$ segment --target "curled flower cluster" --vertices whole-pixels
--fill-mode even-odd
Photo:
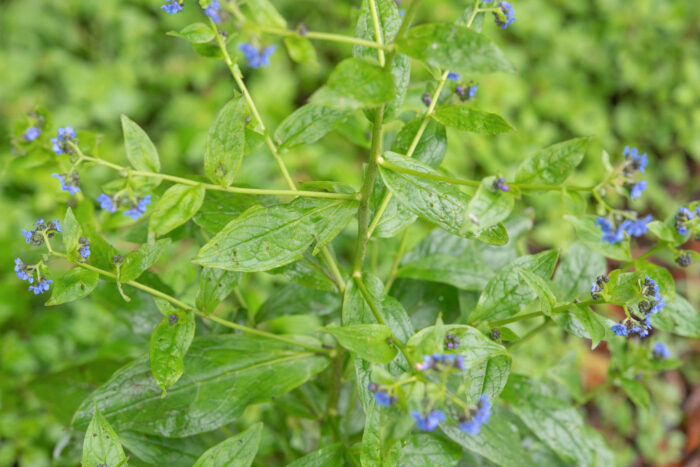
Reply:
[[[604,290],[605,284],[609,282],[609,277],[606,275],[601,275],[596,278],[596,281],[593,282],[591,290],[591,296],[593,300],[598,300],[600,297],[600,294],[598,294]]]
[[[626,184],[630,186],[630,197],[633,199],[640,198],[647,187],[647,183],[645,180],[634,183],[632,179],[636,171],[644,173],[648,163],[647,154],[645,153],[640,156],[637,148],[630,148],[630,146],[626,146],[623,151],[626,162],[623,168],[622,173],[626,180]]]
[[[61,185],[62,191],[67,191],[70,195],[74,195],[82,190],[79,189],[80,183],[80,177],[77,171],[72,171],[69,173],[62,173],[64,174],[53,173],[52,176],[58,179]]]
[[[692,265],[692,258],[691,254],[686,252],[681,254],[677,257],[676,256],[675,261],[679,266],[684,267],[688,267],[691,263]]]
[[[137,198],[135,202],[123,199],[118,196],[111,197],[103,193],[96,199],[100,204],[101,209],[109,211],[111,213],[115,213],[119,207],[129,202],[129,208],[124,213],[125,216],[130,217],[134,220],[137,220],[145,214],[147,207],[151,202],[151,194]]]
[[[510,25],[515,21],[515,14],[513,6],[506,1],[500,1],[498,4],[498,10],[493,12],[494,18],[496,24],[503,29],[507,28]]]
[[[503,177],[498,177],[493,183],[493,189],[497,191],[509,192],[509,185],[505,182],[505,178]]]
[[[259,49],[249,43],[241,43],[239,46],[239,50],[243,53],[249,67],[256,69],[262,67],[268,67],[270,64],[270,59],[276,50],[278,45],[271,45],[263,49]]]
[[[375,383],[369,383],[368,387],[378,405],[388,407],[395,403],[396,403],[397,399],[386,392],[380,389],[380,386]]]
[[[474,99],[476,95],[478,88],[478,84],[471,84],[467,86],[459,85],[455,87],[455,92],[461,101],[465,101]]]
[[[482,394],[476,410],[471,419],[464,418],[459,424],[460,430],[471,435],[478,435],[482,426],[489,421],[491,414],[491,408],[492,406],[488,399],[488,395]]]
[[[30,265],[24,264],[20,258],[16,258],[14,269],[17,275],[20,280],[25,280],[30,284],[29,289],[31,291],[36,295],[41,294],[46,291],[48,291],[53,280],[47,279],[41,275],[40,270],[41,262],[40,264]],[[34,276],[36,273],[37,277],[36,283]]]
[[[626,234],[630,236],[639,237],[644,235],[649,232],[648,225],[653,219],[650,214],[640,219],[626,219],[617,227],[610,219],[603,217],[598,217],[595,224],[600,227],[603,234],[601,240],[606,243],[613,244],[619,243],[623,241]]]
[[[679,234],[684,235],[689,232],[688,223],[697,217],[700,217],[700,207],[696,208],[694,211],[690,211],[687,207],[683,206],[679,208],[679,209],[675,217],[675,225],[676,229]]]
[[[641,285],[641,289],[644,299],[639,302],[637,306],[636,317],[630,316],[620,323],[614,325],[610,328],[619,336],[631,336],[637,334],[641,338],[648,336],[652,328],[650,319],[652,315],[661,311],[666,304],[659,292],[658,284],[648,276],[645,276],[645,280]]]
[[[440,371],[447,369],[454,369],[463,370],[465,369],[464,362],[464,357],[460,355],[448,354],[436,354],[430,355],[425,355],[422,363],[416,363],[416,369],[426,372],[427,370]]]
[[[58,220],[51,222],[45,223],[43,219],[38,219],[35,225],[35,229],[31,230],[22,229],[22,233],[27,243],[36,246],[41,246],[44,241],[44,235],[49,238],[53,237],[58,232],[62,232],[61,226]]]
[[[458,348],[460,343],[459,339],[456,335],[451,333],[447,333],[445,336],[444,341],[444,345],[446,349],[450,349],[451,350],[456,349]]]
[[[70,142],[76,139],[76,133],[71,126],[66,126],[66,127],[58,129],[58,135],[50,140],[52,144],[52,149],[57,155],[66,154],[72,154],[73,151],[69,143]]]

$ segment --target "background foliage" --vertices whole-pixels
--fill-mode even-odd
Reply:
[[[75,465],[81,447],[67,440],[64,430],[81,401],[124,363],[141,355],[160,316],[150,298],[136,294],[132,303],[124,303],[113,288],[100,286],[90,299],[48,309],[17,280],[9,266],[25,245],[19,232],[38,217],[61,218],[68,194],[57,195],[51,166],[22,162],[9,153],[10,123],[39,104],[51,110],[55,122],[102,133],[101,158],[123,162],[124,149],[118,115],[124,112],[147,129],[170,173],[187,175],[200,170],[207,131],[220,107],[231,97],[232,83],[223,63],[197,56],[186,42],[164,34],[202,18],[197,8],[190,4],[182,15],[163,15],[158,2],[107,0],[96,2],[81,0],[0,2],[0,127],[2,147],[0,257],[0,331],[0,465]],[[686,200],[699,198],[700,152],[700,11],[694,1],[532,0],[517,2],[518,22],[503,33],[490,23],[485,28],[519,70],[519,75],[473,76],[479,84],[478,106],[505,116],[519,132],[490,137],[448,131],[448,147],[444,167],[456,173],[511,176],[524,156],[551,143],[587,134],[595,137],[573,183],[590,184],[600,171],[599,155],[603,148],[617,155],[625,144],[633,144],[652,154],[649,195],[633,206],[663,219]],[[698,345],[678,338],[668,343],[674,355],[690,363],[649,382],[653,402],[648,409],[634,407],[621,390],[603,391],[587,403],[582,397],[604,379],[610,350],[604,345],[592,353],[580,339],[553,337],[555,330],[522,344],[513,370],[560,383],[585,406],[589,420],[614,448],[617,463],[679,461],[699,444],[689,438],[693,394],[698,399]],[[283,52],[276,55],[271,67],[253,73],[247,81],[266,122],[274,128],[324,82],[333,64],[352,53],[349,44],[317,43],[317,65],[295,65]],[[316,144],[291,151],[283,156],[296,180],[340,180],[357,187],[369,142],[365,120],[358,113],[342,131],[336,131]],[[258,420],[265,421],[257,464],[283,465],[314,448],[313,421],[297,416],[299,400],[290,397],[283,417],[277,417],[271,404],[252,407],[236,425],[205,435],[201,441],[208,447]],[[278,0],[274,2],[292,26],[303,21],[310,29],[353,33],[359,1]],[[562,228],[563,208],[558,196],[528,197],[535,226],[520,241],[535,251],[552,247],[566,250],[574,238],[573,228]],[[180,296],[194,295],[197,271],[189,262],[198,248],[185,242],[171,248],[156,270],[161,280]],[[405,307],[438,299],[459,314],[460,292],[452,286],[402,279],[394,286]],[[277,275],[254,274],[241,284],[251,321],[271,308],[268,298],[283,294]],[[283,184],[272,158],[249,156],[240,174],[241,185],[260,186],[262,180]],[[426,0],[418,20],[453,21],[467,5],[461,1]],[[698,266],[673,271],[678,288],[697,307],[700,303]],[[392,252],[370,245],[370,264],[379,265],[378,276],[386,275]],[[84,181],[85,195],[95,199],[101,183],[114,174],[93,168],[94,180]],[[411,84],[405,106],[421,110],[424,84]],[[349,259],[353,249],[349,234],[336,243],[340,257]],[[432,316],[410,315],[419,327],[432,323]],[[429,78],[426,70],[414,66],[414,83]],[[408,245],[415,245],[428,230],[413,230]],[[133,238],[120,238],[118,243],[126,252]],[[63,443],[59,458],[51,461],[53,449]],[[318,309],[331,310],[339,304],[321,303]],[[287,431],[288,437],[276,436],[273,429]],[[313,398],[314,387],[304,389]]]

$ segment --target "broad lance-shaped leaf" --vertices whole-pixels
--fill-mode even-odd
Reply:
[[[665,307],[658,313],[652,315],[651,319],[653,327],[682,336],[694,338],[700,338],[700,315],[690,303],[682,296],[676,294],[674,300],[668,301]]]
[[[518,273],[517,268],[527,269],[540,277],[549,279],[553,272],[558,256],[557,250],[549,250],[530,256],[524,256],[519,258],[503,268],[490,280],[480,297],[476,308],[469,316],[469,322],[501,319],[513,316],[519,312],[521,308],[528,304],[536,295]]]
[[[608,301],[615,303],[624,303],[636,299],[640,294],[640,284],[644,279],[644,274],[640,272],[623,273],[620,269],[610,271],[608,282],[604,284],[604,293]]]
[[[546,386],[536,381],[520,375],[511,375],[507,385],[501,396],[508,404],[510,408],[531,431],[538,438],[558,455],[565,463],[573,465],[594,465],[605,466],[604,459],[610,457],[609,451],[597,433],[587,427],[584,420],[575,407],[566,401],[556,398]]]
[[[112,466],[117,467],[126,465],[127,459],[118,437],[114,430],[100,412],[96,406],[94,406],[94,414],[87,428],[83,444],[82,461],[82,467]]]
[[[397,354],[397,350],[395,346],[389,343],[389,339],[392,338],[392,332],[387,326],[379,324],[359,324],[350,326],[330,326],[323,328],[323,331],[328,333],[335,337],[342,346],[355,353],[362,358],[373,363],[384,364],[391,362]]]
[[[228,193],[208,191],[200,208],[193,218],[195,223],[210,233],[214,234],[220,231],[233,219],[237,217],[252,206],[260,203],[259,198],[236,193]]]
[[[375,107],[394,98],[395,93],[392,74],[376,64],[362,58],[348,58],[339,63],[331,73],[326,86],[312,97],[312,102],[325,102],[335,108]]]
[[[154,331],[151,337],[149,349],[149,357],[151,370],[158,384],[163,390],[163,397],[165,397],[168,388],[172,386],[181,376],[184,370],[184,359],[193,339],[195,331],[195,317],[192,311],[176,311],[163,318]]]
[[[459,130],[489,135],[493,135],[513,131],[514,127],[500,116],[496,114],[487,112],[462,105],[448,105],[439,107],[432,118],[448,127],[455,128]]]
[[[485,229],[493,226],[506,219],[510,214],[513,208],[515,200],[513,196],[498,189],[494,189],[494,185],[495,177],[487,177],[482,182],[474,195],[469,202],[466,209],[466,214],[464,218],[463,232],[479,232]]]
[[[158,201],[155,206],[149,220],[149,230],[157,236],[162,236],[186,222],[196,214],[203,202],[206,191],[202,185],[196,185],[192,186],[176,184],[169,188]]]
[[[483,394],[487,395],[490,401],[495,401],[501,393],[507,382],[510,372],[512,364],[512,358],[506,354],[493,357],[469,370],[470,383],[469,394],[472,401],[476,403]]]
[[[160,163],[157,149],[151,140],[141,127],[126,116],[122,114],[121,119],[127,156],[128,160],[136,170],[151,172],[160,172]]]
[[[51,298],[46,302],[46,306],[57,305],[74,301],[87,296],[95,289],[99,280],[99,273],[95,271],[90,270],[79,267],[75,267],[66,273],[60,278],[55,280],[51,287],[52,293]]]
[[[225,300],[233,291],[235,287],[239,282],[242,274],[238,272],[209,268],[203,268],[200,275],[199,285],[195,301],[197,309],[204,313],[208,314],[214,311],[217,305]]]
[[[417,174],[408,174],[388,169],[380,165],[379,170],[384,183],[397,199],[410,211],[437,225],[446,231],[459,235],[466,236],[460,231],[464,221],[464,214],[469,198],[455,186],[446,182],[423,177]],[[439,175],[439,173],[428,166],[414,159],[408,159],[392,152],[386,152],[383,157],[388,162],[404,169],[431,175]],[[481,231],[477,237],[480,241],[497,245],[504,245],[508,240],[507,233],[502,225],[498,224]]]
[[[307,38],[302,36],[285,36],[284,41],[289,55],[292,60],[298,63],[306,63],[311,64],[314,68],[318,69],[317,56],[315,48]]]
[[[602,241],[602,233],[601,228],[597,225],[595,216],[586,216],[579,218],[568,215],[563,217],[575,227],[578,239],[588,248],[602,254],[606,257],[620,261],[631,261],[630,244],[629,237],[626,236],[622,242],[614,244],[610,244]]]
[[[185,27],[179,31],[170,31],[166,34],[170,36],[179,37],[183,38],[193,44],[200,44],[210,42],[215,38],[215,34],[211,27],[201,22],[193,23]]]
[[[317,141],[334,129],[348,117],[352,113],[352,109],[338,108],[334,108],[326,104],[309,103],[299,108],[287,117],[280,125],[275,132],[275,138],[280,145],[280,150],[285,150],[303,144],[309,144]]]
[[[537,152],[524,161],[517,170],[515,179],[517,183],[536,183],[554,185],[558,185],[564,182],[573,170],[579,165],[583,158],[588,144],[589,138],[577,138],[549,146]]]
[[[582,294],[588,294],[591,289],[592,283],[597,276],[605,272],[607,269],[605,258],[599,253],[591,250],[581,243],[576,241],[571,247],[561,261],[556,271],[554,279],[556,293],[558,298],[563,302],[570,301]]]
[[[650,404],[650,397],[648,392],[642,383],[638,381],[626,378],[620,378],[619,381],[622,388],[635,405],[642,408],[648,408]]]
[[[132,431],[119,431],[120,439],[129,454],[149,465],[162,465],[170,467],[191,467],[199,457],[211,444],[207,437],[199,435],[183,438],[169,438],[145,434]]]
[[[601,321],[597,314],[591,308],[578,304],[574,304],[570,309],[570,311],[589,334],[591,341],[591,348],[595,349],[598,345],[605,337],[607,327]]]
[[[204,162],[205,173],[213,182],[226,186],[231,185],[237,176],[243,159],[245,146],[246,102],[242,96],[238,96],[230,100],[219,113],[209,130],[205,147]]]
[[[84,429],[90,419],[94,399],[104,415],[117,430],[135,430],[148,434],[156,434],[168,437],[182,437],[213,430],[236,419],[249,405],[266,401],[278,397],[299,386],[328,366],[328,358],[305,351],[301,351],[275,340],[238,334],[198,337],[194,339],[185,360],[183,377],[169,389],[167,398],[161,399],[161,391],[151,373],[148,356],[140,358],[117,371],[111,379],[89,396],[74,415],[73,426],[77,429]],[[306,339],[317,344],[313,339]]]
[[[398,465],[404,466],[421,467],[432,467],[436,466],[447,467],[456,466],[462,456],[462,450],[458,445],[446,439],[428,434],[414,434],[409,437],[402,449]]]
[[[314,254],[336,236],[355,214],[358,202],[354,201],[298,198],[290,203],[276,205],[268,207],[256,206],[248,210],[232,221],[206,244],[201,249],[193,261],[203,266],[244,272],[269,270],[298,260],[311,245],[315,244]]]
[[[246,3],[257,24],[263,26],[269,26],[284,29],[287,27],[287,23],[277,10],[269,0],[247,0]]]
[[[132,251],[124,257],[124,261],[120,266],[120,273],[119,278],[120,282],[125,283],[136,279],[146,270],[158,261],[163,253],[171,243],[171,239],[164,239],[151,243],[147,243],[140,246],[136,251]]]
[[[344,465],[344,461],[342,451],[342,443],[337,443],[319,449],[303,457],[296,460],[286,467],[339,467]]]
[[[257,453],[261,439],[262,425],[260,422],[253,425],[242,433],[227,439],[206,451],[197,461],[193,467],[249,467],[253,462]]]
[[[63,229],[62,236],[63,243],[65,250],[69,256],[78,249],[80,238],[82,234],[82,229],[71,208],[69,207],[66,211],[62,225]]]
[[[518,274],[524,279],[527,284],[537,295],[540,299],[543,313],[547,315],[551,315],[553,309],[556,304],[556,298],[551,287],[551,281],[542,277],[527,269],[517,268]]]
[[[396,41],[397,51],[423,61],[430,66],[459,73],[486,72],[515,72],[513,66],[508,62],[499,48],[486,37],[461,25],[449,24],[425,24],[409,28],[404,37]]]

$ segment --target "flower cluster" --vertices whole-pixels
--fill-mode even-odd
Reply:
[[[80,237],[79,242],[78,252],[80,256],[79,261],[81,262],[85,262],[91,254],[90,249],[90,241],[84,237]]]
[[[183,5],[184,4],[179,1],[175,0],[170,0],[165,4],[160,7],[160,8],[167,12],[169,14],[175,14],[180,12],[183,11]]]
[[[493,12],[494,18],[496,24],[503,29],[507,28],[510,25],[515,21],[515,14],[513,6],[506,1],[500,1],[498,4],[498,9]],[[491,0],[484,0],[490,3]]]
[[[648,164],[647,155],[646,153],[639,155],[638,149],[626,146],[622,152],[626,162],[623,168],[622,173],[626,180],[625,183],[630,186],[630,197],[633,199],[640,198],[647,187],[647,182],[643,180],[635,183],[631,180],[637,170],[643,174]]]
[[[419,412],[415,410],[411,412],[412,417],[416,420],[416,426],[420,429],[426,431],[432,431],[438,426],[440,422],[444,422],[446,420],[446,416],[444,412],[440,410],[434,409],[425,416],[424,416]]]
[[[36,246],[40,246],[43,244],[45,236],[49,238],[53,237],[57,232],[62,232],[61,226],[58,220],[51,222],[45,223],[43,219],[38,219],[35,225],[35,229],[31,230],[22,229],[22,235],[25,237],[26,243]]]
[[[50,285],[53,281],[42,276],[40,271],[41,263],[32,265],[28,265],[22,262],[21,258],[16,258],[14,269],[17,275],[20,280],[25,280],[30,284],[29,289],[31,291],[36,295],[37,295],[49,290]],[[36,283],[34,276],[36,274],[37,278]]]
[[[509,190],[509,186],[506,182],[505,184],[505,179],[504,177],[500,177],[493,181],[493,189],[497,191],[508,192]]]
[[[53,173],[52,176],[58,179],[61,185],[62,191],[67,191],[70,195],[74,195],[82,190],[79,189],[80,183],[80,177],[77,171],[73,170],[72,172],[66,173],[58,174],[60,173]]]
[[[397,399],[381,389],[380,386],[375,383],[369,383],[368,387],[378,405],[388,407],[395,403],[396,403]]]
[[[676,229],[679,234],[684,235],[689,232],[688,223],[697,217],[700,218],[700,207],[696,208],[694,211],[690,211],[687,207],[683,206],[679,208],[679,209],[675,217],[675,225]]]
[[[491,408],[492,406],[488,399],[488,395],[482,394],[478,406],[477,405],[476,410],[471,419],[464,418],[464,419],[460,421],[459,426],[460,430],[471,435],[478,435],[482,426],[489,421],[491,414]]]
[[[425,372],[429,370],[438,371],[438,372],[447,369],[454,369],[463,370],[465,369],[464,362],[464,358],[462,355],[446,354],[436,354],[430,355],[425,355],[422,363],[416,363],[416,369]]]
[[[591,290],[591,296],[593,300],[597,300],[601,297],[599,293],[603,291],[605,284],[609,282],[609,277],[606,275],[599,275],[593,283]]]
[[[648,215],[641,219],[626,219],[617,227],[609,218],[599,217],[596,220],[596,224],[600,227],[603,234],[601,240],[610,244],[615,244],[623,241],[626,234],[630,236],[639,237],[649,232],[648,225],[653,219],[651,215]]]
[[[466,101],[474,99],[476,95],[478,88],[478,84],[471,84],[467,86],[459,85],[455,87],[455,92],[461,101]]]
[[[451,350],[456,349],[458,348],[460,343],[459,339],[456,335],[451,333],[447,333],[445,336],[444,341],[444,345],[446,349],[450,349]]]
[[[688,267],[692,262],[692,256],[691,254],[686,252],[681,254],[677,257],[676,256],[675,261],[679,266],[684,267]]]
[[[452,72],[448,72],[448,74],[447,79],[453,81],[457,82],[459,79],[461,75],[457,73]]]
[[[101,209],[109,211],[111,213],[115,213],[120,206],[128,204],[129,208],[124,213],[124,215],[130,217],[135,221],[145,214],[147,207],[151,202],[151,196],[150,194],[143,197],[139,197],[134,202],[119,196],[110,196],[103,193],[96,199],[100,204]]]
[[[214,23],[222,23],[222,15],[221,17],[222,12],[221,10],[222,8],[218,0],[212,0],[209,4],[204,10],[204,14],[210,18]]]
[[[270,59],[276,50],[278,45],[271,45],[263,49],[259,49],[249,43],[241,43],[238,48],[244,55],[249,67],[256,69],[262,67],[268,67],[270,64]]]
[[[57,155],[66,154],[72,154],[73,151],[69,143],[76,139],[76,133],[71,126],[66,126],[66,127],[58,129],[58,135],[50,140],[52,144],[52,149]]]
[[[644,281],[641,285],[641,292],[644,297],[637,305],[637,309],[633,318],[630,314],[623,322],[614,325],[610,328],[619,336],[631,336],[637,333],[640,338],[646,337],[652,329],[650,317],[662,310],[665,305],[665,303],[659,291],[657,283],[647,275]]]

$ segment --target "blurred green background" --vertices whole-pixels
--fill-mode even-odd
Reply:
[[[150,300],[123,305],[115,292],[101,288],[94,298],[58,308],[44,308],[42,298],[31,295],[11,271],[14,257],[30,255],[19,232],[40,217],[61,219],[69,195],[59,192],[52,163],[24,159],[9,152],[12,125],[39,104],[52,112],[55,125],[101,133],[100,157],[124,162],[119,113],[126,113],[146,130],[159,148],[165,173],[200,175],[205,134],[219,108],[233,95],[233,83],[223,63],[198,56],[187,42],[164,34],[204,18],[194,0],[188,0],[184,13],[170,16],[159,9],[160,1],[118,0],[5,0],[0,2],[0,212],[4,213],[0,228],[0,453],[0,466],[75,465],[76,453],[64,448],[59,460],[51,460],[54,447],[61,442],[74,409],[93,387],[130,358],[143,352],[158,314]],[[664,218],[700,193],[700,10],[696,0],[513,0],[518,20],[504,32],[487,17],[483,31],[501,45],[520,73],[516,75],[472,76],[479,85],[475,106],[504,115],[519,132],[490,138],[449,132],[449,146],[444,168],[471,178],[500,173],[510,177],[527,154],[548,144],[584,134],[596,137],[574,182],[584,184],[597,180],[603,148],[617,158],[628,143],[650,154],[649,193],[631,207]],[[671,349],[694,360],[679,374],[660,378],[653,389],[654,409],[636,411],[617,394],[601,397],[589,410],[592,423],[603,431],[625,465],[643,459],[660,464],[681,459],[685,442],[682,404],[699,380],[698,351],[681,342]],[[273,129],[323,83],[332,65],[353,52],[348,45],[317,42],[318,66],[294,64],[280,47],[269,68],[254,71],[246,80],[266,122]],[[366,160],[367,122],[359,112],[345,130],[333,132],[316,144],[295,149],[283,156],[296,180],[341,180],[359,187],[361,163]],[[582,345],[548,340],[524,345],[519,370],[540,374],[548,363],[558,363],[550,377],[571,378],[568,362],[577,360],[584,369],[583,384],[605,373],[605,355],[591,356]],[[302,21],[312,30],[352,34],[360,1],[274,0],[292,28]],[[532,247],[567,247],[573,231],[560,223],[563,207],[557,194],[523,200],[534,208],[535,227],[528,240]],[[239,184],[260,187],[284,187],[272,158],[263,149],[245,160]],[[471,1],[425,0],[418,21],[454,21]],[[679,289],[696,305],[700,302],[700,286],[697,265],[685,271],[674,270]],[[428,71],[415,65],[405,111],[423,109],[420,97],[427,87]],[[177,292],[186,294],[197,271],[185,267],[162,272],[162,280]],[[112,174],[92,168],[83,180],[84,195],[94,199]],[[251,281],[248,299],[256,306],[270,294],[269,280]],[[191,246],[181,246],[169,257],[170,264],[186,264],[192,255]],[[342,237],[337,247],[341,256],[352,251]],[[278,38],[265,35],[262,42],[282,44]]]

